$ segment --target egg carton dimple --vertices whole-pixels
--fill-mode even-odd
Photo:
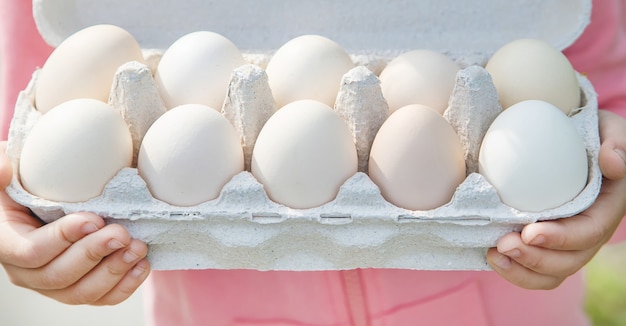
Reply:
[[[434,270],[489,270],[485,257],[487,248],[494,246],[498,238],[511,231],[518,231],[526,224],[540,220],[553,219],[574,215],[586,209],[595,199],[600,189],[601,175],[597,161],[599,143],[596,94],[586,78],[579,76],[585,103],[569,117],[585,140],[589,161],[589,178],[587,186],[575,199],[559,207],[541,212],[522,212],[501,203],[495,189],[476,171],[477,151],[488,126],[501,110],[489,75],[480,65],[471,65],[460,71],[445,116],[455,129],[465,148],[468,174],[448,204],[429,211],[411,211],[394,206],[383,198],[378,187],[366,176],[368,152],[376,132],[387,116],[387,108],[375,73],[360,65],[346,74],[342,81],[335,108],[352,130],[359,155],[359,171],[345,182],[332,202],[310,209],[293,209],[271,201],[258,181],[247,171],[239,173],[223,188],[218,198],[192,207],[173,206],[153,198],[135,168],[124,168],[106,186],[101,196],[82,203],[59,203],[32,196],[20,186],[17,170],[22,143],[40,116],[34,107],[34,91],[37,79],[37,72],[26,90],[20,93],[11,127],[7,152],[14,162],[15,174],[7,193],[19,203],[28,207],[45,221],[49,222],[71,212],[90,211],[104,216],[109,223],[118,223],[128,228],[132,236],[149,244],[149,257],[155,270],[222,268],[227,269],[241,268],[264,270],[329,270],[374,267]],[[247,163],[260,128],[276,109],[263,69],[250,63],[234,71],[222,112],[240,133]],[[164,111],[150,69],[140,63],[129,63],[119,68],[114,81],[109,102],[122,112],[133,133],[136,149],[149,125]],[[372,62],[381,62],[377,56]]]

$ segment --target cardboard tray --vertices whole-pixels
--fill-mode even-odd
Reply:
[[[489,270],[484,254],[503,235],[538,220],[566,217],[582,211],[592,204],[600,189],[601,175],[597,161],[599,146],[596,93],[586,78],[579,76],[584,105],[569,117],[585,140],[590,168],[588,184],[577,198],[557,208],[537,213],[521,212],[501,204],[493,187],[478,173],[470,173],[447,205],[428,211],[408,211],[387,203],[366,174],[359,172],[345,183],[334,201],[316,208],[300,210],[289,208],[270,201],[261,186],[248,171],[238,174],[225,186],[219,198],[193,207],[174,207],[153,198],[134,168],[123,169],[107,186],[102,196],[84,203],[58,203],[35,197],[23,190],[16,176],[7,190],[8,194],[47,222],[75,211],[92,211],[128,228],[132,236],[149,243],[149,259],[156,270],[217,268],[226,269],[242,268],[264,270],[329,270],[367,267],[442,270]],[[591,1],[530,1],[508,5],[498,1],[473,1],[460,8],[455,1],[421,1],[384,4],[372,0],[335,2],[272,2],[271,8],[256,11],[257,1],[236,1],[207,5],[198,1],[194,10],[173,1],[162,1],[163,7],[151,8],[147,1],[121,2],[34,0],[35,18],[46,40],[54,45],[74,31],[95,23],[114,23],[130,30],[146,48],[162,49],[179,36],[195,30],[206,29],[219,32],[230,38],[258,62],[265,62],[273,50],[292,37],[306,33],[316,33],[333,38],[346,46],[356,60],[370,68],[357,67],[345,75],[335,108],[351,121],[369,118],[360,113],[382,98],[375,71],[394,56],[408,49],[425,48],[444,50],[467,68],[460,71],[446,117],[462,136],[462,142],[469,147],[480,143],[483,132],[500,110],[490,77],[480,64],[501,45],[516,38],[541,36],[560,48],[567,46],[581,33],[589,18]],[[138,63],[129,63],[118,69],[109,100],[116,107],[132,112],[154,103],[156,91],[150,69]],[[272,99],[263,70],[257,66],[246,65],[234,71],[223,113],[232,120],[254,121],[254,117],[240,115],[247,104]],[[17,168],[22,143],[39,116],[32,103],[38,77],[36,71],[31,82],[19,97],[10,131],[8,152]],[[357,143],[366,146],[372,136],[363,133],[355,135]],[[479,132],[459,131],[467,119]],[[530,26],[530,31],[510,27],[514,23]],[[494,35],[486,35],[485,26],[493,26]],[[316,19],[295,20],[293,14]],[[127,7],[117,16],[115,8]],[[150,120],[140,115],[130,119]],[[544,17],[547,12],[554,12],[554,17]],[[539,15],[544,22],[532,21]]]

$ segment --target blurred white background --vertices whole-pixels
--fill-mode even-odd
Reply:
[[[94,326],[139,326],[144,325],[141,291],[135,293],[131,298],[119,305],[101,307],[64,305],[30,290],[23,289],[15,286],[8,280],[5,272],[1,269],[0,284],[0,326],[81,326],[85,325]]]

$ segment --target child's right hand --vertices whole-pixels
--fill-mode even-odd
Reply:
[[[146,258],[147,248],[145,243],[132,239],[124,228],[114,224],[106,225],[102,217],[89,213],[78,213],[65,216],[54,222],[45,225],[31,214],[29,210],[14,202],[3,190],[0,194],[0,261],[13,284],[33,290],[64,303],[75,304],[111,305],[124,301],[139,287],[149,274],[150,265]],[[0,148],[0,189],[4,189],[11,182],[12,172],[11,162],[5,154],[6,143],[1,143]]]

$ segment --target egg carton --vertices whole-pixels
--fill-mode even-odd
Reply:
[[[214,31],[226,36],[241,48],[250,64],[234,70],[223,112],[241,134],[247,165],[258,130],[274,109],[266,77],[262,69],[275,49],[290,39],[304,34],[315,33],[331,38],[346,48],[359,66],[344,76],[336,107],[354,133],[359,155],[359,172],[344,183],[334,201],[312,209],[293,209],[271,201],[255,178],[248,172],[239,173],[225,186],[217,199],[192,207],[175,207],[153,198],[135,168],[124,168],[106,186],[101,196],[83,203],[54,202],[33,196],[22,188],[16,171],[6,193],[47,222],[72,212],[89,211],[102,215],[108,223],[118,223],[127,228],[132,236],[149,244],[148,256],[155,270],[191,269],[330,270],[373,267],[433,270],[489,270],[484,254],[503,235],[534,221],[572,216],[592,204],[600,189],[601,175],[597,161],[599,146],[597,119],[597,98],[592,86],[584,76],[579,77],[584,104],[569,117],[585,140],[589,163],[589,180],[582,192],[570,202],[550,210],[534,213],[518,211],[501,203],[494,188],[476,171],[477,150],[486,129],[500,109],[491,79],[482,67],[490,55],[507,42],[524,37],[540,38],[560,49],[567,47],[579,36],[590,19],[591,0],[530,0],[515,2],[492,0],[459,1],[449,0],[400,2],[396,4],[372,0],[274,2],[270,4],[246,0],[181,2],[173,0],[138,0],[130,2],[122,0],[33,0],[34,19],[44,39],[53,46],[80,29],[98,23],[108,23],[123,27],[136,37],[144,49],[147,65],[129,63],[121,67],[116,75],[109,102],[123,112],[131,131],[136,149],[149,125],[164,109],[155,88],[152,73],[163,50],[180,36],[198,30]],[[453,125],[465,147],[468,175],[448,204],[429,211],[409,211],[388,203],[365,173],[371,140],[386,115],[380,108],[385,106],[376,76],[390,59],[405,51],[419,48],[428,48],[448,54],[462,66],[445,118]],[[11,127],[7,151],[16,169],[24,139],[40,115],[33,106],[38,70],[27,87],[20,93]],[[269,108],[265,111],[245,110],[254,106]]]
[[[485,261],[485,252],[503,235],[536,221],[571,216],[584,210],[594,201],[600,189],[601,177],[597,160],[599,145],[596,95],[587,79],[579,75],[584,105],[572,113],[570,119],[584,139],[589,161],[589,182],[576,198],[560,207],[540,212],[522,212],[501,203],[495,189],[477,172],[477,151],[488,127],[501,110],[491,78],[484,68],[478,65],[470,65],[460,71],[445,116],[457,132],[466,150],[468,177],[457,189],[450,203],[432,210],[412,211],[393,206],[382,197],[379,189],[364,172],[358,172],[342,185],[336,198],[327,204],[312,209],[293,209],[270,200],[259,182],[248,172],[241,172],[228,182],[217,199],[191,207],[172,206],[154,198],[135,168],[124,168],[108,183],[101,196],[82,203],[53,202],[31,195],[20,186],[17,171],[7,191],[17,202],[28,207],[44,221],[49,222],[71,212],[88,211],[104,216],[109,223],[118,223],[127,228],[132,236],[149,244],[149,258],[156,270],[217,268],[222,269],[240,268],[264,270],[328,270],[370,267],[449,270],[455,269],[480,270],[489,268]],[[364,66],[358,66],[343,77],[335,108],[351,127],[359,154],[359,171],[366,171],[369,148],[387,110],[376,75]],[[275,110],[264,69],[250,64],[234,70],[223,112],[240,133],[248,167],[254,141],[264,123]],[[115,77],[109,103],[121,110],[132,132],[136,149],[149,125],[164,111],[150,68],[133,61],[120,67]],[[33,104],[37,77],[36,73],[28,88],[20,94],[9,136],[8,153],[17,168],[23,141],[40,116]]]

